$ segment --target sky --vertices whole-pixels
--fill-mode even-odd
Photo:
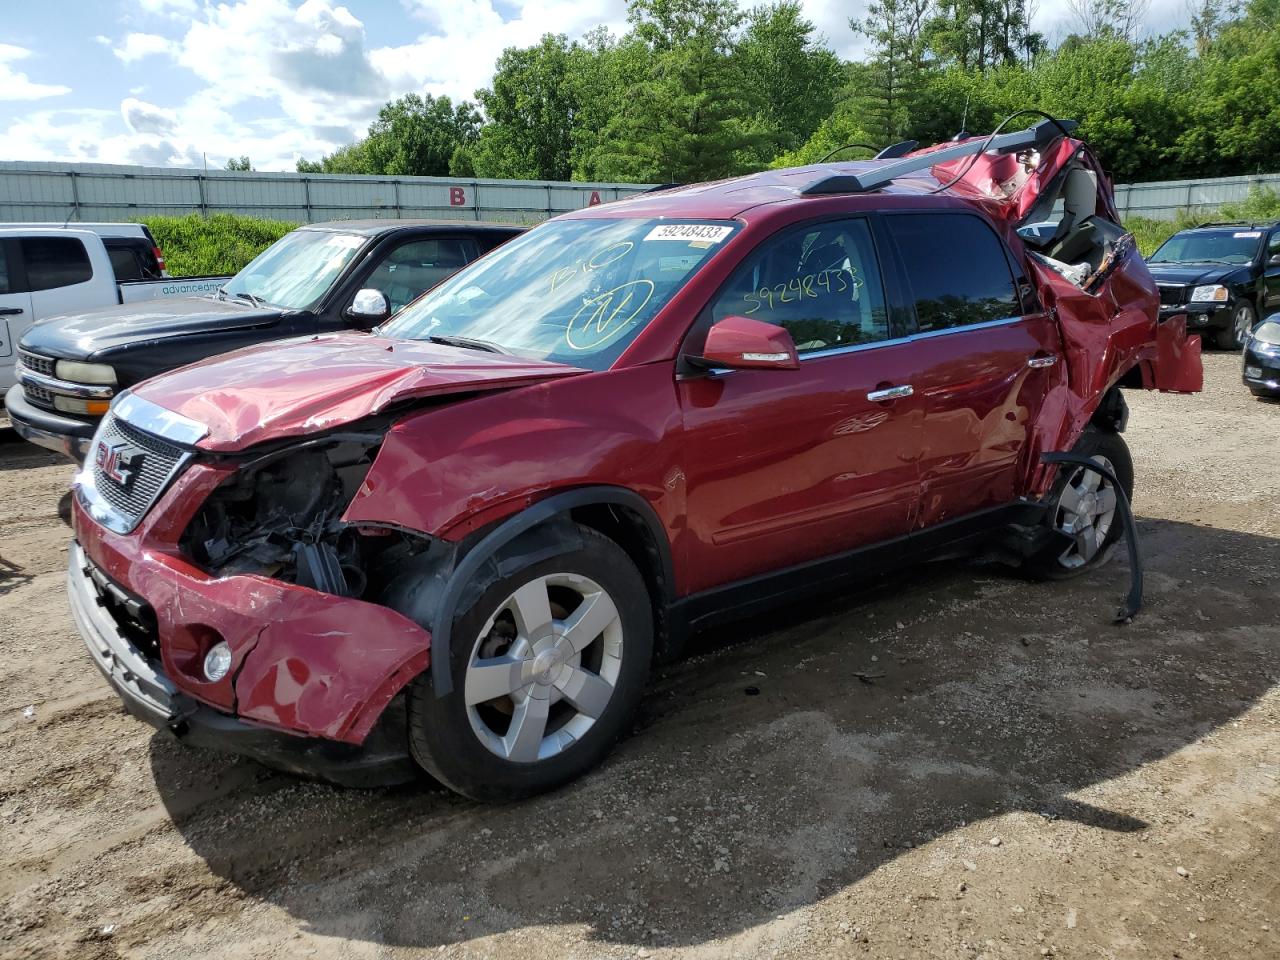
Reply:
[[[547,31],[577,37],[602,23],[620,34],[625,28],[625,0],[348,0],[345,4],[328,0],[0,0],[0,159],[223,167],[229,157],[249,156],[257,170],[293,170],[298,157],[317,158],[363,134],[383,103],[412,91],[472,100],[476,89],[488,84],[495,59],[505,47],[530,45]],[[848,28],[849,16],[864,16],[866,0],[802,0],[802,6],[835,51],[847,59],[860,55],[863,41]],[[1051,38],[1066,31],[1068,0],[1042,0],[1033,25]],[[1149,22],[1166,29],[1185,14],[1185,0],[1154,0]]]

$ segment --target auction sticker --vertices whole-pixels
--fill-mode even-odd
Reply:
[[[1233,234],[1233,238],[1257,238],[1261,237],[1261,231],[1246,231],[1244,232],[1236,232]]]
[[[700,224],[662,224],[655,227],[645,236],[644,240],[666,240],[690,242],[699,242],[703,244],[720,243],[733,232],[733,226]]]

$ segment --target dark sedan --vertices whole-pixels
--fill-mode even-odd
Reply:
[[[1280,313],[1276,313],[1264,320],[1253,329],[1245,345],[1243,355],[1243,381],[1255,396],[1280,399]]]

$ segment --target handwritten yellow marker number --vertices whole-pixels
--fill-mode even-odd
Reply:
[[[584,301],[566,328],[565,337],[569,346],[576,350],[592,350],[601,347],[622,333],[643,310],[652,296],[655,288],[653,281],[642,279],[627,282]]]

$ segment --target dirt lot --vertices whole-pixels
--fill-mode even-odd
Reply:
[[[507,808],[476,806],[428,786],[360,793],[304,783],[245,762],[182,748],[121,713],[74,635],[61,591],[67,534],[55,512],[72,470],[28,445],[0,445],[0,757],[0,957],[106,957],[1042,957],[1280,958],[1280,406],[1256,402],[1239,386],[1237,358],[1213,354],[1202,397],[1131,395],[1138,512],[1147,564],[1147,610],[1127,628],[1109,624],[1127,582],[1124,558],[1078,582],[1035,586],[976,564],[935,565],[833,600],[699,638],[697,655],[654,678],[635,732],[599,772],[561,793]]]

